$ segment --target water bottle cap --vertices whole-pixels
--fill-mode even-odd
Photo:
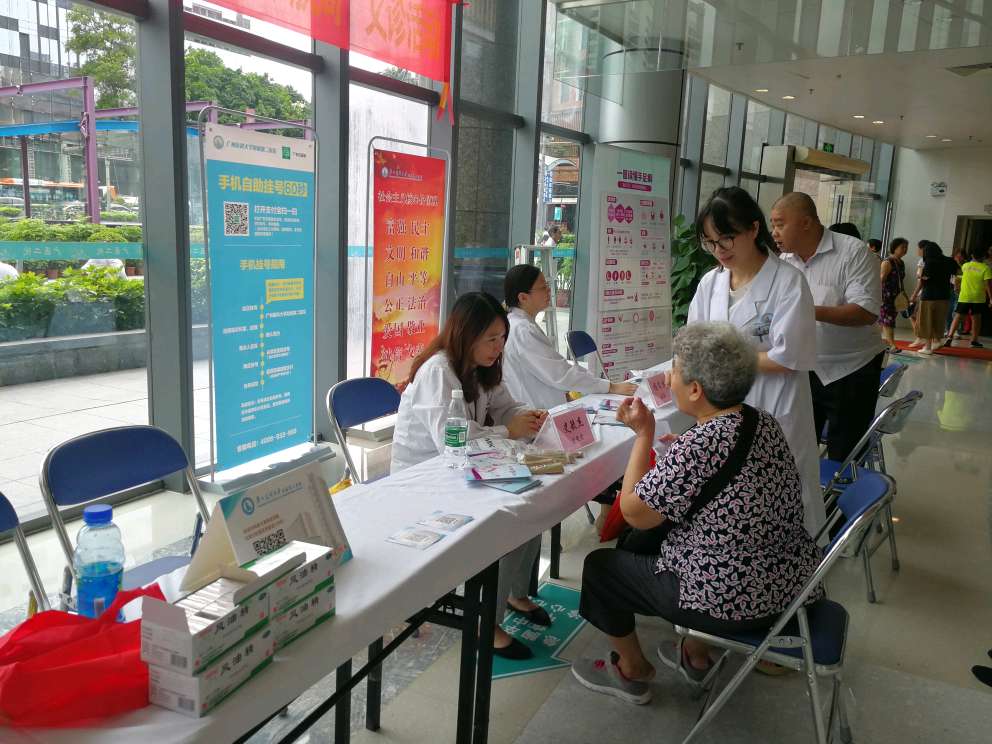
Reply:
[[[464,394],[463,390],[459,388],[453,389],[451,394],[453,399],[464,399]]]
[[[105,504],[96,504],[85,507],[83,513],[84,524],[93,525],[106,524],[112,522],[113,511],[112,506]]]

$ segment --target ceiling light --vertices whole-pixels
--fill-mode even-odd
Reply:
[[[786,96],[782,96],[782,100],[795,100],[795,96],[789,95],[784,95]]]
[[[857,115],[853,115],[853,118],[858,119],[864,119],[865,117],[865,115],[855,114]]]
[[[941,142],[950,142],[953,140],[950,138],[943,138],[942,137]]]
[[[754,93],[768,93],[770,89],[764,88],[758,88],[753,90]]]
[[[882,120],[876,120],[872,121],[872,124],[876,125],[880,125],[884,124],[884,121]]]
[[[933,134],[929,134],[924,137],[928,138],[937,138],[937,135]]]

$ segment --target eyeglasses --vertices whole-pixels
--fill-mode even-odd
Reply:
[[[722,235],[715,241],[704,238],[700,241],[703,249],[711,253],[715,253],[718,246],[724,250],[730,250],[736,238],[736,235]]]

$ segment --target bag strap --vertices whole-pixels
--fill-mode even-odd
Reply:
[[[696,514],[712,502],[741,471],[750,451],[758,423],[758,411],[745,403],[741,408],[742,421],[737,440],[728,458],[712,477],[707,480],[681,520],[680,526],[684,526],[690,522]]]

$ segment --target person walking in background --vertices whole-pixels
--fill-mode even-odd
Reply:
[[[849,222],[844,222],[831,225],[828,229],[833,232],[849,236],[861,240],[861,235],[857,226]]]
[[[980,247],[973,250],[972,259],[960,267],[961,273],[960,290],[952,324],[943,343],[944,347],[952,345],[955,332],[966,315],[971,314],[971,348],[985,348],[978,340],[981,328],[981,317],[983,308],[986,304],[992,307],[992,270],[986,262],[990,249]]]
[[[904,290],[905,268],[903,258],[908,250],[908,242],[905,238],[897,237],[890,244],[889,256],[881,262],[880,274],[882,291],[881,303],[878,322],[882,332],[882,336],[888,346],[891,353],[900,353],[900,349],[895,345],[894,334],[894,329],[898,312],[907,308],[909,303]]]
[[[881,254],[882,246],[882,241],[876,238],[872,238],[867,241],[868,249],[880,259],[882,258]]]
[[[959,286],[960,282],[952,281],[952,286],[951,299],[945,324],[945,335],[951,335],[951,328],[959,297]],[[965,251],[956,248],[953,253],[953,259],[961,268],[969,259]],[[958,334],[962,330],[959,327]]]
[[[920,282],[914,292],[914,300],[919,299],[918,337],[923,341],[922,347],[916,344],[908,348],[924,355],[932,355],[935,347],[939,346],[943,336],[944,324],[951,295],[951,280],[962,271],[955,262],[944,254],[938,245],[931,241],[927,241],[922,250],[923,258],[923,266]]]
[[[814,413],[814,432],[818,437],[828,423],[827,444],[829,457],[842,462],[867,430],[875,414],[884,347],[875,327],[881,304],[881,283],[878,263],[862,241],[852,237],[826,230],[820,221],[813,200],[806,194],[795,192],[781,197],[771,210],[772,237],[783,252],[781,258],[804,274],[813,297],[816,323],[816,365],[810,375]]]
[[[560,241],[562,237],[562,232],[560,226],[552,223],[553,224],[549,224],[542,239],[542,246],[554,248]]]

